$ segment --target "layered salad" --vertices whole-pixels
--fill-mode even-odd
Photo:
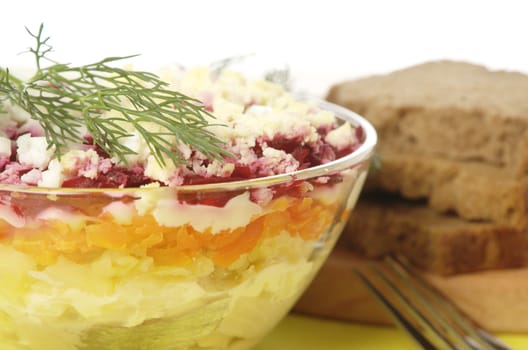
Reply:
[[[42,106],[32,110],[6,93],[0,106],[0,349],[5,350],[150,349],[249,349],[286,314],[320,267],[338,237],[360,191],[369,159],[330,171],[321,170],[309,176],[306,172],[335,162],[355,151],[365,140],[364,130],[309,102],[298,101],[280,86],[264,80],[250,80],[231,70],[213,71],[204,66],[190,69],[172,68],[158,72],[165,84],[163,92],[176,91],[191,99],[173,101],[170,110],[186,105],[195,108],[206,123],[200,131],[203,135],[189,142],[187,133],[168,132],[163,120],[150,117],[159,112],[145,108],[127,119],[122,116],[137,105],[122,95],[112,101],[127,109],[96,107],[97,117],[114,128],[97,133],[84,124],[49,125]],[[37,96],[45,101],[60,85],[40,82],[51,92]],[[72,112],[73,116],[82,120],[87,107]],[[152,146],[152,134],[166,152]],[[64,130],[74,130],[81,137],[77,141]],[[124,148],[112,154],[111,141]],[[199,144],[213,139],[213,148]],[[122,132],[117,139],[111,130]],[[158,104],[163,97],[153,97]]]

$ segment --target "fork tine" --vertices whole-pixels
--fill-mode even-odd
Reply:
[[[471,344],[475,349],[490,350],[512,350],[507,345],[483,329],[460,310],[448,299],[439,291],[427,281],[405,260],[401,258],[388,256],[385,260],[390,268],[397,272],[400,277],[408,281],[414,295],[418,297],[421,295],[415,288],[416,285],[420,286],[423,292],[427,293],[434,303],[438,304],[452,320],[453,319],[458,327],[467,334],[466,341],[472,342]],[[423,298],[419,298],[423,302]]]
[[[389,256],[385,258],[386,266],[390,268],[405,284],[405,286],[412,295],[414,300],[420,304],[428,312],[437,316],[436,319],[442,329],[446,332],[447,336],[456,339],[457,342],[468,343],[471,348],[485,350],[492,350],[487,343],[481,340],[479,336],[466,320],[462,318],[455,320],[456,322],[449,322],[451,307],[451,303],[447,303],[445,299],[439,297],[429,284],[415,273],[409,271],[410,266],[404,264],[400,259]],[[435,310],[435,304],[441,306]],[[420,286],[421,290],[417,290]],[[439,310],[443,310],[442,314]]]
[[[484,330],[478,327],[477,332],[477,333],[497,350],[512,350],[512,348],[507,345],[503,342]]]
[[[424,350],[437,350],[437,347],[425,337],[421,333],[412,323],[409,319],[404,316],[384,295],[363,273],[358,270],[354,268],[353,270],[356,275],[364,284],[368,288],[371,293],[375,295],[377,299],[390,313],[394,318],[396,322],[410,334],[411,334],[415,341],[417,341],[419,345],[421,345]]]
[[[389,257],[378,265],[371,262],[367,265],[371,273],[366,274],[354,268],[355,273],[372,293],[391,314],[397,323],[410,333],[417,342],[425,349],[437,349],[436,344],[441,343],[440,349],[469,350],[512,350],[508,346],[482,329],[473,321],[469,319],[445,297],[416,272],[408,263],[399,258]],[[373,273],[376,278],[369,277]]]
[[[445,335],[446,338],[451,339],[458,343],[464,344],[465,348],[480,350],[493,350],[488,343],[482,341],[468,322],[458,314],[454,315],[451,313],[453,308],[451,304],[444,298],[440,298],[432,289],[427,282],[419,277],[417,273],[411,274],[408,268],[411,267],[403,263],[401,259],[388,256],[384,259],[385,266],[391,270],[391,273],[395,274],[411,295],[414,301],[420,304],[420,307],[424,309],[427,313],[435,315],[435,320],[438,326]],[[455,323],[451,319],[455,316]]]
[[[433,321],[431,317],[427,316],[431,314],[431,310],[427,308],[423,309],[423,303],[416,304],[402,291],[408,291],[408,288],[402,288],[387,276],[387,272],[381,270],[377,265],[370,263],[370,268],[390,291],[392,295],[396,298],[400,306],[404,307],[409,316],[418,322],[424,333],[428,334],[442,344],[441,348],[457,350],[476,350],[469,346],[463,339],[459,338],[455,340],[462,345],[457,347],[453,343],[453,336],[452,332],[446,332],[446,328],[443,325]],[[415,296],[414,301],[417,300]]]

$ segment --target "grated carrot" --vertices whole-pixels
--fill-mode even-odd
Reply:
[[[311,198],[282,197],[273,201],[263,215],[254,218],[247,226],[213,232],[209,228],[203,231],[197,231],[190,223],[177,227],[160,226],[152,215],[135,216],[129,224],[123,224],[115,221],[113,217],[107,213],[102,213],[93,221],[86,221],[84,225],[69,226],[65,223],[56,220],[45,221],[38,225],[15,228],[0,220],[0,242],[10,242],[14,248],[33,256],[38,263],[45,266],[51,264],[61,255],[76,262],[84,262],[96,258],[105,250],[125,251],[135,256],[151,256],[156,264],[165,265],[185,265],[198,255],[210,256],[216,264],[225,267],[237,260],[243,254],[249,252],[259,244],[260,240],[278,235],[282,232],[307,240],[315,240],[328,229],[334,219],[335,205],[327,205]]]

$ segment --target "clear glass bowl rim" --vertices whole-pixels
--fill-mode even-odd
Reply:
[[[187,185],[168,187],[141,187],[119,188],[56,188],[0,184],[0,191],[33,194],[62,195],[76,195],[93,193],[120,194],[124,195],[147,191],[158,191],[162,189],[169,189],[179,192],[188,192],[231,191],[252,189],[288,183],[297,180],[305,180],[327,175],[357,165],[371,157],[377,143],[377,134],[371,123],[357,113],[338,105],[321,99],[303,95],[295,95],[297,99],[307,102],[313,102],[323,110],[327,110],[335,114],[337,118],[363,129],[364,137],[364,142],[352,153],[327,163],[293,172],[264,177],[235,181],[220,182],[205,184]]]

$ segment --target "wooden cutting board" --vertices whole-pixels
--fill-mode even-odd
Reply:
[[[470,316],[476,320],[485,328],[493,332],[528,333],[528,268],[520,269],[497,270],[445,277],[427,274],[423,274],[428,279]],[[351,269],[362,265],[365,261],[342,248],[338,247],[333,252],[315,279],[294,308],[294,312],[342,320],[378,324],[388,324],[393,323],[385,310],[369,293],[367,289],[359,282]]]

